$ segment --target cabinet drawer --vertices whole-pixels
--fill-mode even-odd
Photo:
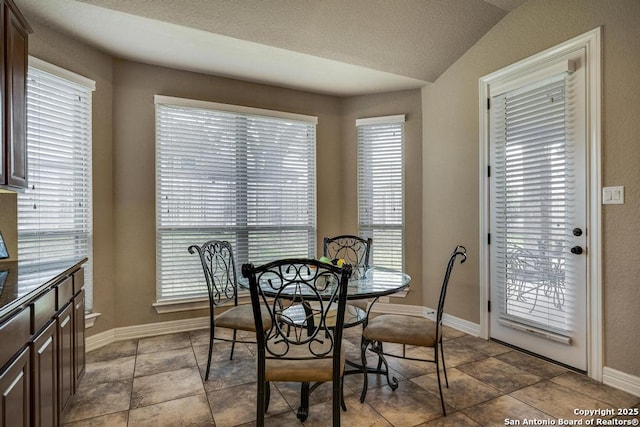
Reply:
[[[71,276],[65,279],[62,282],[55,286],[56,292],[56,310],[62,309],[71,299],[73,295],[73,280]]]
[[[32,316],[31,317],[31,333],[34,334],[41,329],[48,321],[54,317],[56,310],[56,290],[51,289],[44,294],[36,299],[31,305]]]
[[[81,290],[84,285],[84,268],[80,268],[79,270],[73,273],[73,295],[75,295]]]
[[[22,310],[0,326],[0,365],[4,365],[12,357],[27,343],[30,337],[30,310],[26,309]]]

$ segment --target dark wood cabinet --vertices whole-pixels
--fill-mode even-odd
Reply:
[[[57,322],[51,318],[47,325],[32,341],[30,347],[31,347],[32,395],[32,424],[34,427],[57,426],[58,420],[57,383],[58,369]]]
[[[58,332],[58,395],[59,411],[60,415],[64,412],[74,392],[74,377],[73,362],[74,350],[73,345],[74,341],[73,318],[73,304],[67,304],[57,316]]]
[[[64,413],[85,371],[84,273],[81,265],[86,259],[54,276],[40,287],[18,299],[18,304],[5,306],[6,310],[0,313],[0,427],[11,426],[32,426],[37,427],[61,425]],[[20,279],[13,279],[12,283],[7,282],[5,290],[16,288],[15,292],[20,295]],[[27,277],[25,287],[33,288],[33,278]],[[9,278],[17,274],[18,268],[9,270]]]
[[[27,347],[20,351],[6,369],[0,371],[0,427],[17,427],[21,426],[26,427],[30,427],[30,377],[31,373],[30,368],[29,348]]]
[[[76,391],[79,383],[85,371],[85,312],[85,292],[83,288],[81,288],[78,294],[74,296],[74,339],[74,392]],[[76,278],[74,274],[74,284]]]
[[[27,187],[27,154],[26,125],[26,81],[28,66],[28,36],[32,31],[30,27],[12,0],[0,0],[2,10],[0,20],[2,27],[1,31],[3,38],[2,48],[1,85],[2,95],[1,99],[2,111],[0,115],[2,135],[0,184],[12,187],[23,188]]]

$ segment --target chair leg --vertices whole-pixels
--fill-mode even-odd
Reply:
[[[447,388],[449,387],[447,374],[446,371],[446,367],[445,363],[444,352],[442,342],[440,342],[440,348],[442,364],[445,379],[445,383]]]
[[[265,414],[268,410],[270,401],[270,382],[266,382],[265,391],[265,408],[264,410]]]
[[[206,371],[205,376],[205,381],[207,381],[209,377],[210,372],[210,368],[212,357],[212,351],[214,339],[214,326],[213,321],[210,326],[210,335],[209,344],[208,355]]]
[[[229,361],[233,359],[234,350],[236,341],[237,334],[237,330],[235,328],[233,331],[233,337],[231,349],[230,357]]]
[[[440,375],[438,351],[437,347],[436,346],[435,353],[435,360],[437,377],[439,392],[442,407],[443,415],[446,416],[446,412],[443,394],[442,389],[441,377]]]
[[[344,399],[344,376],[342,376],[340,382],[340,390],[341,402],[341,406],[342,410],[346,412],[347,410],[346,403]]]
[[[342,383],[341,379],[337,380],[334,378],[332,386],[333,390],[332,408],[333,422],[333,426],[340,426],[340,422],[341,410],[340,405],[345,403],[342,397]]]
[[[256,414],[256,423],[257,427],[264,427],[265,423],[266,401],[266,388],[268,383],[259,379],[257,387],[258,387],[257,397]]]
[[[297,413],[297,418],[303,422],[307,419],[309,411],[309,405],[310,383],[308,382],[302,382],[301,385],[301,403]]]
[[[361,360],[363,372],[363,388],[361,393],[360,402],[364,403],[366,396],[368,388],[368,376],[366,360],[366,352],[369,342],[362,336],[361,343]]]

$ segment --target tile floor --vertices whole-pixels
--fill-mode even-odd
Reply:
[[[442,417],[433,364],[391,359],[392,370],[401,385],[393,392],[382,377],[370,374],[368,395],[364,404],[358,402],[363,381],[360,375],[347,375],[344,388],[348,411],[342,413],[342,426],[487,426],[526,425],[525,420],[559,424],[559,418],[570,420],[581,419],[573,409],[640,408],[640,398],[593,381],[584,376],[496,343],[475,338],[451,329],[445,329],[445,352],[450,387],[444,391],[449,416]],[[66,426],[246,426],[254,425],[256,379],[252,345],[237,344],[233,361],[228,361],[230,344],[222,342],[215,343],[210,379],[203,381],[207,356],[208,330],[202,330],[114,343],[87,354],[86,373],[63,420]],[[329,384],[324,384],[311,394],[309,419],[303,424],[294,415],[299,403],[299,385],[294,383],[276,383],[272,389],[267,426],[330,426],[331,401]],[[352,358],[359,359],[359,327],[347,330],[347,354]],[[409,349],[416,355],[424,350]],[[581,417],[591,419],[612,417]]]

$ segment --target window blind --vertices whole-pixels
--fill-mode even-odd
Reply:
[[[359,234],[364,237],[371,237],[373,241],[371,256],[371,262],[376,265],[399,269],[403,269],[404,257],[403,245],[404,227],[404,169],[403,156],[404,134],[404,115],[357,120],[358,138],[358,194]]]
[[[492,139],[495,143],[493,164],[495,172],[492,177],[494,188],[495,217],[493,223],[494,280],[499,294],[499,316],[503,319],[570,336],[576,292],[570,285],[575,274],[577,258],[570,253],[570,237],[575,209],[575,158],[569,142],[572,132],[569,119],[571,115],[570,78],[563,74],[553,78],[493,97],[491,105]]]
[[[242,108],[230,105],[229,111],[220,110],[221,104],[215,104],[216,109],[183,105],[175,105],[156,101],[156,157],[157,301],[206,297],[206,286],[198,257],[187,252],[188,246],[213,239],[226,240],[232,244],[238,272],[242,263],[251,262],[257,265],[284,257],[314,257],[316,245],[316,198],[315,123],[309,121],[242,112]],[[183,100],[176,104],[189,104]]]
[[[85,265],[85,302],[87,311],[91,311],[93,299],[92,286],[93,271],[92,240],[92,110],[91,106],[93,82],[78,75],[72,80],[56,75],[61,74],[67,77],[74,74],[64,70],[58,73],[57,67],[30,58],[30,63],[35,63],[39,66],[29,66],[27,80],[27,139],[28,161],[28,188],[18,195],[18,255],[27,277],[30,269],[36,270],[45,266],[68,266],[68,262],[87,257],[89,261]]]

